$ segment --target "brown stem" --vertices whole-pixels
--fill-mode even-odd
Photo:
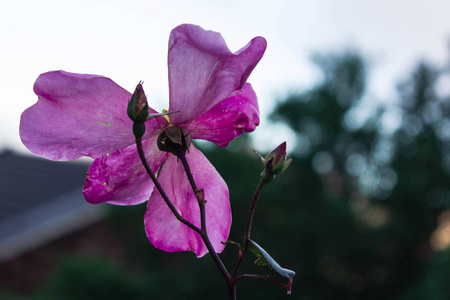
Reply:
[[[159,192],[170,209],[177,219],[179,221],[198,233],[201,234],[201,229],[200,229],[182,217],[178,212],[169,199],[153,172],[149,166],[142,148],[142,141],[141,137],[136,136],[136,143],[139,156],[146,170]]]
[[[205,201],[203,191],[200,189],[198,189],[186,158],[184,149],[180,146],[177,150],[177,156],[181,161],[183,165],[184,169],[193,191],[197,199],[199,205],[201,222],[201,231],[200,235],[213,259],[216,265],[219,269],[227,284],[229,292],[229,299],[233,300],[236,299],[236,293],[235,284],[217,253],[212,245],[207,233],[206,218]]]
[[[285,284],[277,280],[272,278],[268,275],[250,274],[245,274],[237,276],[237,273],[249,246],[251,229],[253,219],[256,208],[257,203],[262,190],[268,182],[261,178],[261,179],[254,193],[250,206],[248,214],[246,227],[244,233],[243,240],[244,244],[242,248],[239,249],[239,254],[237,262],[235,268],[231,277],[232,283],[235,287],[239,280],[247,278],[251,278],[262,279],[266,281],[272,282],[279,285],[288,291],[289,295],[291,291],[291,286],[292,282]]]
[[[239,250],[239,254],[237,262],[235,268],[231,277],[237,281],[237,277],[236,276],[240,266],[248,248],[249,244],[251,228],[254,215],[256,208],[257,202],[261,193],[262,190],[267,183],[266,183],[262,180],[261,179],[256,189],[251,202],[248,214],[246,227],[244,233],[243,240],[243,244],[244,242],[242,249]]]

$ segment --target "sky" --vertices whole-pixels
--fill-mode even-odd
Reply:
[[[21,142],[18,133],[21,112],[36,102],[38,97],[33,93],[33,84],[38,75],[47,71],[60,69],[71,72],[103,75],[112,79],[130,92],[142,80],[151,106],[158,110],[168,108],[167,53],[168,39],[171,29],[182,23],[192,23],[221,33],[232,51],[236,51],[247,44],[254,36],[264,36],[268,43],[266,54],[249,78],[258,96],[261,114],[261,124],[253,135],[256,148],[265,151],[287,140],[289,150],[296,144],[293,135],[286,128],[268,121],[267,117],[276,104],[290,93],[306,89],[319,79],[317,70],[312,66],[309,59],[313,53],[336,51],[352,48],[358,49],[368,58],[371,69],[368,93],[369,101],[395,101],[395,86],[412,68],[418,59],[425,59],[433,63],[442,64],[447,61],[450,32],[450,2],[443,0],[385,0],[371,1],[349,0],[316,0],[312,1],[294,0],[221,0],[182,0],[170,1],[134,0],[123,1],[91,0],[64,1],[60,0],[0,1],[0,147],[27,153]]]

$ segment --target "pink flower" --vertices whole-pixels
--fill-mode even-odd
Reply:
[[[132,122],[127,115],[127,104],[132,95],[108,78],[101,76],[69,73],[62,71],[53,71],[39,75],[33,88],[38,97],[38,102],[23,112],[20,127],[20,135],[23,143],[31,152],[52,160],[69,160],[88,155],[95,159],[89,169],[83,191],[86,200],[92,204],[106,202],[119,205],[133,205],[149,200],[144,219],[147,236],[155,247],[169,252],[180,251],[193,251],[200,257],[208,251],[197,233],[176,220],[150,179],[139,159],[132,130]],[[170,115],[170,124],[163,116],[146,121],[146,133],[143,137],[143,147],[151,168],[155,173],[160,168],[159,179],[170,200],[183,217],[200,228],[199,208],[180,161],[173,155],[158,150],[156,142],[158,136],[169,126],[176,125],[188,131],[193,139],[204,139],[224,147],[234,138],[245,132],[253,131],[259,123],[259,112],[256,96],[251,86],[245,81],[261,58],[266,48],[266,40],[257,36],[247,45],[235,53],[231,53],[220,34],[192,25],[181,25],[174,29],[170,34],[168,59],[170,98],[169,111],[180,111]],[[186,155],[198,187],[205,190],[206,208],[206,219],[209,237],[215,250],[220,253],[224,247],[221,242],[227,240],[231,224],[231,213],[227,185],[201,152],[192,145]],[[149,113],[157,113],[150,108]]]

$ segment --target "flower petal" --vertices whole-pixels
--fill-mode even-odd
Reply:
[[[243,91],[220,102],[203,115],[199,117],[193,122],[184,127],[190,132],[192,139],[203,139],[213,142],[219,146],[225,147],[234,138],[239,136],[244,132],[252,132],[259,124],[259,112],[257,98],[250,84],[244,84]]]
[[[32,153],[54,160],[69,160],[84,156],[98,157],[134,143],[134,137],[132,133],[132,122],[127,115],[127,104],[130,98],[131,94],[106,77],[94,75],[77,74],[60,71],[53,71],[39,75],[33,88],[38,97],[38,102],[23,112],[21,117],[20,134],[23,143]],[[148,122],[148,133],[144,138],[151,137],[152,133],[165,126],[167,122],[164,118],[156,118]]]
[[[230,51],[221,35],[216,32],[203,30],[201,27],[192,25],[180,25],[171,32],[169,43],[169,53],[168,60],[170,96],[170,111],[180,111],[180,113],[171,115],[170,118],[173,123],[179,125],[189,123],[206,112],[223,99],[231,96],[242,88],[250,74],[261,58],[266,48],[266,40],[260,36],[251,40],[249,44],[234,54]]]
[[[132,205],[141,203],[148,200],[152,192],[154,185],[141,162],[135,144],[106,155],[95,159],[89,169],[83,190],[83,194],[88,202],[94,204],[106,202],[118,205]],[[167,154],[158,150],[156,144],[156,137],[143,142],[143,148],[145,152],[147,160],[153,172],[157,171]]]
[[[199,150],[192,146],[186,156],[198,188],[204,188],[206,202],[206,222],[208,235],[215,250],[220,253],[225,246],[221,243],[227,240],[231,224],[231,212],[227,185],[207,159]],[[200,236],[194,231],[176,219],[162,198],[159,192],[155,189],[148,203],[144,221],[147,235],[151,243],[157,248],[168,252],[185,251],[194,251],[199,258],[208,252]],[[170,155],[164,163],[159,176],[159,181],[170,200],[181,215],[187,220],[200,228],[200,214],[197,200],[188,181],[181,162],[174,155]]]

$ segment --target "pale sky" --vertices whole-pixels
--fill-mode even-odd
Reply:
[[[268,42],[266,54],[249,79],[258,95],[262,117],[262,124],[253,135],[259,149],[266,150],[288,139],[288,149],[295,141],[288,131],[268,122],[266,118],[276,103],[290,92],[311,86],[318,74],[309,62],[310,55],[317,51],[340,50],[351,47],[359,49],[369,58],[372,68],[369,94],[372,100],[395,98],[394,85],[409,72],[417,59],[422,58],[441,64],[446,61],[450,34],[450,2],[443,0],[383,0],[373,1],[351,0],[279,0],[227,0],[161,1],[129,0],[125,1],[89,0],[66,1],[58,0],[38,0],[10,1],[0,0],[0,149],[5,147],[26,152],[20,141],[18,133],[19,119],[22,111],[37,101],[32,89],[34,81],[40,73],[60,69],[71,72],[105,75],[131,92],[142,79],[151,106],[159,110],[168,107],[167,56],[167,44],[171,29],[182,23],[191,23],[222,33],[231,50],[235,51],[247,44],[255,36],[264,36]]]

